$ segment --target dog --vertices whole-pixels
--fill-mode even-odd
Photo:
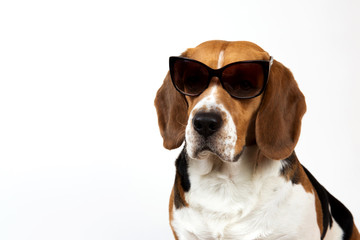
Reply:
[[[160,131],[165,149],[176,149],[185,143],[183,149],[176,161],[176,174],[169,205],[169,222],[176,240],[195,239],[287,240],[315,240],[359,240],[360,236],[349,210],[326,190],[298,160],[294,151],[299,138],[302,118],[306,110],[305,99],[289,69],[274,59],[265,51],[254,43],[243,41],[236,42],[218,41],[209,41],[187,50],[178,57],[170,57],[170,69],[156,95],[155,103]]]

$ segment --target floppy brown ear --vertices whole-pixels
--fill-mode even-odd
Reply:
[[[306,109],[305,99],[296,82],[290,70],[275,60],[270,71],[269,80],[257,116],[255,129],[257,145],[265,156],[271,159],[285,159],[292,153],[299,139],[301,127],[301,121]]]
[[[185,136],[185,130],[187,122],[187,103],[184,96],[177,91],[173,85],[171,79],[169,71],[166,76],[162,85],[158,91],[155,100],[155,106],[157,111],[159,128],[164,141],[163,142],[164,147],[168,149],[173,149],[177,148],[181,145],[184,140]]]

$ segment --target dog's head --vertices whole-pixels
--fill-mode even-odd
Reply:
[[[162,86],[158,91],[155,100],[158,117],[158,121],[165,148],[172,149],[179,147],[185,139],[187,153],[190,157],[200,159],[207,153],[213,153],[224,161],[236,161],[246,146],[257,144],[262,154],[271,159],[283,159],[289,156],[294,149],[299,137],[302,117],[306,110],[304,97],[297,85],[290,70],[278,62],[274,60],[269,72],[265,90],[258,96],[247,99],[240,99],[230,95],[229,90],[224,88],[224,84],[220,82],[220,76],[215,75],[209,79],[208,87],[199,94],[192,96],[185,95],[176,89],[172,81],[170,73],[166,76]],[[205,65],[210,69],[220,69],[234,62],[260,60],[268,61],[270,57],[268,53],[255,44],[248,42],[209,41],[186,51],[180,56],[195,60]]]

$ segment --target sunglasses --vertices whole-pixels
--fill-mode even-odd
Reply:
[[[207,89],[212,78],[216,77],[219,79],[222,86],[232,97],[240,99],[247,99],[257,97],[265,90],[271,66],[273,62],[273,56],[268,60],[240,61],[229,64],[219,69],[213,69],[198,61],[192,59],[181,57],[170,57],[169,61],[170,67],[170,73],[173,84],[180,93],[190,96],[197,96]]]

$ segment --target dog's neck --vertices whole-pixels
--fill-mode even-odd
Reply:
[[[220,178],[232,180],[237,179],[237,180],[248,181],[252,180],[256,176],[265,176],[278,175],[278,171],[281,164],[281,161],[273,160],[269,159],[262,155],[260,151],[256,145],[245,148],[242,154],[236,162],[227,162],[223,161],[216,155],[210,152],[206,152],[199,154],[199,159],[194,159],[187,156],[189,169],[188,170],[190,175],[195,176],[203,176],[211,174],[216,174]]]
[[[237,162],[224,162],[215,155],[211,153],[205,153],[201,155],[201,159],[193,159],[187,156],[187,170],[189,182],[189,193],[186,199],[191,206],[208,212],[213,213],[229,215],[238,214],[238,216],[244,216],[252,212],[258,203],[262,201],[263,197],[261,197],[264,192],[272,192],[278,186],[285,182],[285,179],[278,176],[282,167],[281,161],[271,160],[264,157],[256,146],[245,148]]]

